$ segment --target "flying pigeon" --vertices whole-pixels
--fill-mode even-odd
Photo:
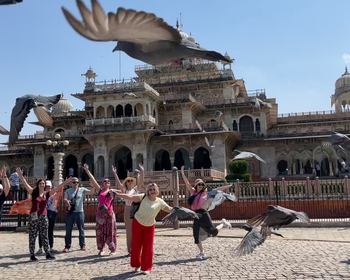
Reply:
[[[233,151],[238,154],[232,159],[235,160],[243,160],[248,159],[255,158],[260,161],[266,164],[266,162],[260,157],[254,153],[250,152],[242,152],[237,150]]]
[[[257,108],[266,107],[272,108],[272,105],[269,103],[265,102],[260,99],[255,97],[256,98],[253,98],[250,102],[251,104]]]
[[[236,251],[235,255],[239,257],[252,253],[257,247],[264,243],[268,235],[265,235],[261,233],[261,227],[254,227],[248,224],[245,224],[240,228],[244,229],[249,232],[244,236],[244,237],[235,251]],[[273,234],[284,238],[284,236],[278,233],[276,233],[271,231],[268,233]]]
[[[216,190],[215,189],[213,190],[208,191],[207,195],[207,199],[205,203],[204,202],[203,207],[207,209],[207,211],[211,211],[212,210],[217,206],[221,205],[221,204],[226,201],[231,201],[236,202],[238,201],[237,197],[233,194],[229,194],[222,191]]]
[[[134,97],[135,97],[136,99],[137,95],[131,92],[126,92],[128,93],[123,93],[123,97],[122,95],[123,98],[127,96]]]
[[[104,42],[111,41],[118,41],[117,45],[112,51],[122,51],[133,58],[152,65],[158,65],[171,63],[174,65],[182,65],[183,60],[191,58],[199,58],[212,61],[225,61],[230,63],[234,61],[227,58],[218,52],[205,50],[195,43],[191,41],[176,29],[166,23],[162,18],[158,18],[155,14],[132,10],[130,9],[118,8],[116,14],[111,12],[106,15],[103,9],[97,0],[92,0],[92,11],[90,11],[81,0],[76,0],[80,12],[82,16],[82,21],[77,20],[66,8],[62,7],[62,10],[68,22],[75,31],[87,39],[94,41],[100,41]]]
[[[174,206],[171,212],[162,219],[162,222],[167,225],[174,224],[177,218],[181,219],[190,218],[188,217],[195,218],[199,218],[197,214],[193,211],[187,208],[179,206],[180,207]]]
[[[217,109],[214,113],[214,118],[221,118],[221,117],[223,114],[224,113],[218,110]]]
[[[286,225],[291,224],[294,220],[299,219],[303,222],[310,223],[310,219],[305,212],[299,212],[279,206],[269,205],[267,208],[267,212],[263,214],[256,216],[246,222],[253,226],[262,226],[261,233],[268,235],[268,228],[273,227],[271,228],[278,229],[282,226]]]
[[[0,124],[0,134],[5,135],[10,135],[10,132],[2,126]]]
[[[28,94],[23,96],[16,99],[16,103],[12,110],[11,119],[11,123],[9,141],[9,145],[11,146],[18,140],[18,136],[31,109],[33,109],[36,116],[40,124],[44,126],[52,126],[52,119],[49,110],[52,106],[58,103],[61,97],[61,94],[50,96],[45,96]]]
[[[214,139],[216,138],[212,137],[210,141],[209,141],[208,137],[206,137],[204,138],[206,143],[209,148],[214,148],[215,147],[214,144]]]

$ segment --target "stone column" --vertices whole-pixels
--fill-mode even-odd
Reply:
[[[54,161],[54,183],[55,187],[59,186],[63,181],[62,173],[63,167],[62,169],[63,164],[62,160],[65,155],[64,153],[53,153]]]

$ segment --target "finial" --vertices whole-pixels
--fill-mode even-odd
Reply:
[[[176,26],[178,30],[179,28],[179,22],[177,18],[176,22]]]

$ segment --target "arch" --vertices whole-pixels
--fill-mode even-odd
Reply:
[[[146,104],[146,115],[150,115],[150,111],[149,104]]]
[[[157,110],[153,109],[153,116],[155,119],[156,115],[156,111]]]
[[[245,134],[250,135],[254,133],[254,125],[252,117],[246,115],[246,116],[241,117],[239,121],[239,130],[241,134]]]
[[[89,153],[88,153],[84,155],[81,160],[81,163],[84,164],[86,163],[89,167],[90,172],[94,175],[95,175],[94,168],[94,158],[93,154]],[[82,181],[88,181],[89,179],[88,175],[86,173],[84,169],[82,172],[81,178],[82,176]]]
[[[313,172],[312,166],[311,164],[311,160],[307,160],[304,164],[303,166],[304,170],[304,174],[312,174]]]
[[[319,175],[324,176],[329,176],[330,174],[330,163],[328,159],[328,157],[326,157],[322,159],[320,167],[321,167],[321,174]]]
[[[28,172],[28,177],[32,177],[35,175],[33,174],[34,166],[33,165],[29,167]]]
[[[136,166],[139,166],[140,163],[143,164],[143,154],[140,153],[136,155]]]
[[[174,155],[174,166],[175,166],[180,170],[183,165],[185,166],[185,169],[191,168],[191,163],[190,161],[189,154],[188,150],[187,150],[183,148],[179,148],[181,149],[177,149]]]
[[[120,179],[123,179],[127,177],[127,173],[128,171],[132,171],[133,166],[131,149],[125,146],[121,146],[114,154],[114,163],[117,170],[117,173]]]
[[[98,106],[96,110],[96,118],[104,118],[105,116],[105,110],[103,106]]]
[[[280,160],[279,162],[278,160],[277,168],[279,172],[279,175],[284,175],[282,174],[287,175],[288,173],[288,162],[285,160]]]
[[[131,104],[126,104],[125,109],[125,117],[132,117],[133,115],[133,109]]]
[[[171,166],[170,155],[168,151],[163,149],[161,149],[157,151],[155,155],[155,163],[154,170],[156,171],[167,170],[171,170]]]
[[[74,169],[73,176],[76,177],[77,177],[78,166],[77,163],[77,157],[75,155],[71,154],[67,156],[66,156],[64,161],[64,165],[63,178],[65,178],[69,176],[69,169],[72,168]]]
[[[59,127],[55,129],[54,132],[54,133],[58,133],[63,132],[64,134],[65,130],[65,129],[61,127]]]
[[[143,106],[141,103],[137,103],[135,106],[134,113],[135,116],[139,116],[144,115]]]
[[[48,180],[52,180],[54,177],[54,160],[53,156],[50,156],[47,160],[47,178]]]
[[[233,122],[232,127],[233,131],[237,131],[238,129],[238,125],[236,120],[233,120]]]
[[[112,105],[109,105],[107,108],[107,118],[114,118],[115,115],[114,108]]]
[[[206,169],[211,167],[211,161],[209,152],[206,148],[200,147],[196,149],[194,153],[194,161],[193,168],[195,169],[199,169],[203,168]]]
[[[105,172],[104,168],[105,164],[105,160],[103,156],[101,154],[97,159],[97,176],[98,178],[102,178],[103,177]]]
[[[258,130],[260,133],[261,130],[260,121],[257,117],[255,123],[255,129],[258,133]]]
[[[115,113],[115,115],[117,118],[125,116],[124,115],[124,111],[123,106],[119,104],[120,105],[117,105]]]

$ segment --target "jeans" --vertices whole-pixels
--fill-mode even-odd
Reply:
[[[17,186],[11,186],[12,198],[12,202],[14,205],[14,201],[19,201],[19,187]]]
[[[65,244],[65,248],[70,249],[71,247],[73,226],[74,222],[76,222],[78,230],[79,230],[79,244],[80,248],[84,247],[85,245],[84,224],[84,212],[75,212],[69,213],[69,211],[66,215],[65,224],[66,222],[66,229]]]
[[[53,233],[56,219],[57,215],[57,212],[49,210],[47,211],[48,215],[47,214],[49,224],[48,227],[48,236],[50,248],[51,249],[53,248],[54,240],[54,235]],[[40,235],[39,236],[39,248],[42,248],[42,241]]]

